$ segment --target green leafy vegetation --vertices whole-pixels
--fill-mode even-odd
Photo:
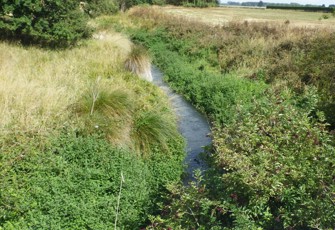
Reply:
[[[326,130],[325,126],[309,116],[310,112],[314,110],[316,95],[312,90],[302,98],[294,98],[289,91],[283,91],[279,95],[274,92],[270,91],[266,98],[255,100],[252,108],[245,114],[241,114],[240,120],[223,128],[214,131],[214,139],[217,152],[216,161],[216,166],[227,171],[222,177],[222,187],[224,187],[225,199],[237,206],[244,206],[251,213],[245,213],[245,218],[266,229],[272,229],[276,227],[285,228],[292,226],[298,226],[302,228],[322,226],[322,228],[331,228],[335,213],[332,193],[335,189],[333,181],[334,174],[333,169],[335,163],[334,158],[335,151],[329,134]],[[299,105],[302,101],[304,106]]]
[[[288,23],[241,22],[233,21],[220,26],[214,26],[164,14],[150,7],[132,8],[129,13],[110,17],[104,16],[90,21],[90,26],[95,29],[94,39],[83,41],[82,46],[66,50],[47,50],[4,43],[0,44],[0,177],[0,229],[105,229],[109,228],[134,229],[142,228],[159,229],[334,229],[335,209],[334,169],[335,165],[334,137],[330,132],[334,127],[334,33],[326,29],[290,27]],[[92,31],[87,26],[88,18],[125,9],[133,5],[146,2],[132,1],[90,1],[86,3],[50,1],[23,1],[12,3],[5,1],[0,6],[0,26],[1,36],[19,39],[27,44],[34,43],[55,47],[72,45],[81,39],[89,37]],[[164,94],[152,85],[136,76],[138,68],[150,69],[148,56],[140,45],[133,46],[126,38],[110,29],[114,24],[117,29],[127,31],[133,40],[148,48],[155,62],[166,73],[166,79],[174,89],[183,95],[209,117],[213,125],[213,152],[207,157],[209,168],[205,175],[197,173],[196,181],[185,187],[179,183],[183,171],[184,143],[177,130],[176,119]],[[196,1],[187,5],[203,6],[206,2]],[[162,5],[166,1],[155,1]]]
[[[177,185],[170,188],[170,195],[162,206],[161,214],[151,218],[152,222],[148,229],[183,229],[192,227],[200,229],[331,229],[335,218],[334,205],[334,140],[326,123],[332,121],[334,113],[330,113],[323,107],[333,100],[333,93],[328,86],[333,89],[333,73],[327,72],[334,68],[331,57],[333,33],[325,30],[290,28],[285,25],[263,23],[231,22],[222,27],[212,27],[205,24],[163,14],[151,8],[136,8],[131,11],[130,15],[135,26],[126,29],[132,38],[148,48],[152,54],[156,63],[166,75],[166,79],[175,90],[181,93],[213,121],[213,133],[214,151],[209,160],[210,169],[200,181],[187,187]]]
[[[161,211],[160,215],[156,216],[151,216],[151,223],[146,229],[182,229],[186,228],[195,229],[222,229],[223,226],[228,226],[229,222],[225,215],[227,214],[228,209],[226,209],[226,205],[219,201],[209,199],[210,194],[203,179],[199,170],[196,174],[196,181],[190,182],[189,186],[185,186],[178,184],[170,185],[168,189],[170,193],[166,196],[164,202],[160,203]]]
[[[172,154],[166,162],[166,155],[161,152],[155,152],[155,159],[149,159],[143,160],[134,153],[113,147],[101,137],[96,135],[84,137],[76,137],[74,133],[61,134],[54,140],[50,140],[50,146],[42,150],[29,145],[12,148],[1,155],[1,162],[4,162],[1,172],[0,213],[1,211],[0,226],[4,229],[24,229],[28,228],[41,229],[103,229],[114,225],[118,193],[122,174],[124,179],[120,202],[120,208],[117,226],[128,229],[138,228],[143,225],[154,208],[158,196],[167,182],[176,181],[182,170],[180,160],[183,154],[178,153],[175,158]],[[160,174],[165,180],[155,177]],[[20,152],[23,147],[26,152]],[[178,149],[178,144],[174,146]]]
[[[81,6],[85,13],[86,13],[92,17],[95,17],[100,15],[107,14],[117,13],[119,9],[119,1],[115,0],[87,0],[89,1],[84,1]]]

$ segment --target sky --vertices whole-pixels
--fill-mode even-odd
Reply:
[[[320,5],[325,4],[327,7],[330,4],[335,4],[335,0],[262,0],[263,2],[278,3],[290,3],[292,2],[302,4],[307,4]],[[237,0],[235,1],[237,2],[252,2],[250,1],[258,2],[258,0]],[[223,2],[227,2],[228,1],[224,0]],[[231,0],[229,1],[234,1],[236,0]]]

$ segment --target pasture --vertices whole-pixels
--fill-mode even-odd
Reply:
[[[198,8],[191,8],[171,6],[167,6],[165,7],[159,7],[160,11],[174,15],[180,16],[187,17],[191,19],[195,19],[198,21],[207,22],[215,24],[223,24],[232,21],[276,22],[284,23],[288,21],[290,26],[315,27],[326,27],[330,28],[335,29],[335,17],[328,13],[316,12],[309,12],[289,10],[282,10],[258,8],[249,8],[227,7]],[[328,19],[324,19],[324,17],[328,17]]]

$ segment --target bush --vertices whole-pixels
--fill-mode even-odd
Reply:
[[[151,223],[146,229],[222,229],[223,224],[227,224],[226,219],[228,209],[225,205],[218,201],[209,199],[210,192],[207,188],[200,171],[195,172],[196,180],[189,183],[189,186],[184,186],[180,184],[173,184],[168,187],[169,192],[164,202],[160,204],[161,210],[160,215],[155,217],[151,217]]]
[[[301,58],[297,63],[297,65],[299,68],[298,73],[301,77],[302,82],[309,85],[313,85],[317,86],[320,96],[320,100],[318,104],[319,108],[325,113],[326,117],[326,121],[332,125],[332,128],[335,128],[335,98],[334,94],[335,82],[335,64],[333,60],[333,54],[335,43],[335,33],[317,38],[312,40],[307,46]]]
[[[119,10],[119,1],[113,0],[87,0],[86,3],[82,6],[85,12],[94,17],[104,14],[108,14],[115,13]]]
[[[334,198],[332,194],[335,188],[333,181],[333,169],[335,165],[335,151],[324,125],[309,117],[317,102],[314,89],[302,98],[294,98],[290,93],[285,91],[278,95],[270,91],[268,96],[253,102],[254,107],[247,112],[241,115],[240,120],[214,132],[214,142],[217,150],[216,161],[217,167],[226,171],[222,176],[222,187],[224,187],[225,200],[230,200],[240,211],[245,210],[247,219],[266,229],[272,229],[276,226],[280,228],[317,228],[328,229],[332,228],[335,215],[334,208]]]
[[[26,44],[39,44],[51,46],[68,46],[74,44],[80,39],[89,37],[91,33],[90,29],[87,26],[87,17],[84,13],[80,11],[78,2],[73,0],[64,2],[60,0],[47,0],[43,1],[33,0],[23,0],[25,1],[8,2],[6,1],[1,3],[0,10],[0,32],[3,38],[17,39]]]

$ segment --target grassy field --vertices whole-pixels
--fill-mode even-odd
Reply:
[[[265,9],[243,8],[224,7],[208,8],[189,8],[181,7],[167,6],[165,7],[159,7],[159,11],[170,13],[174,15],[185,16],[194,19],[198,21],[207,22],[215,24],[222,24],[226,23],[230,21],[241,21],[272,22],[278,22],[285,23],[288,19],[291,26],[316,27],[326,27],[330,28],[335,29],[335,17],[332,17],[331,14],[327,14],[319,12],[306,12],[302,11],[282,10]],[[330,18],[326,19],[323,19],[324,14]]]

